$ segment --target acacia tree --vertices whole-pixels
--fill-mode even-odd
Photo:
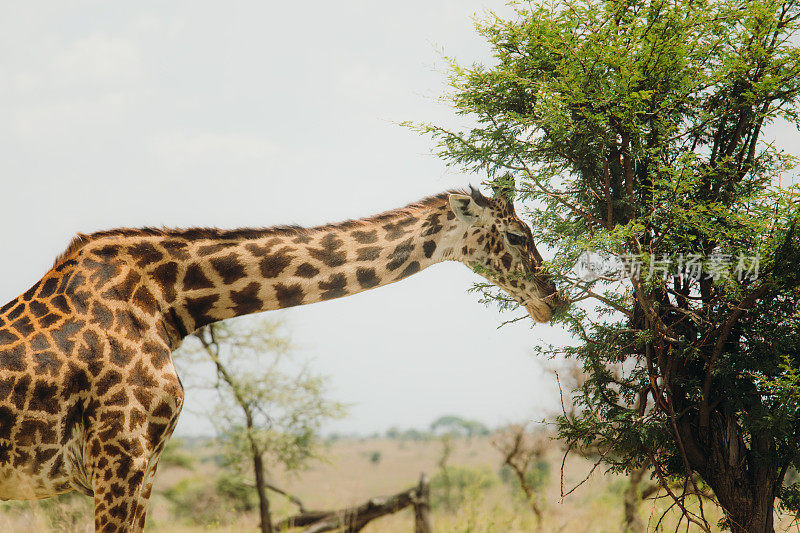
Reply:
[[[581,361],[588,376],[585,386],[574,393],[579,409],[559,420],[561,436],[575,446],[597,446],[612,467],[630,474],[648,463],[687,519],[709,531],[702,509],[687,505],[687,494],[700,492],[695,486],[676,492],[670,477],[683,477],[690,486],[695,472],[712,488],[725,516],[724,525],[736,532],[772,532],[776,497],[786,510],[800,510],[799,486],[783,486],[787,469],[798,464],[800,429],[800,236],[797,229],[798,193],[792,184],[781,186],[795,161],[762,139],[766,127],[778,119],[799,125],[800,55],[794,37],[800,10],[795,0],[718,1],[708,0],[557,0],[515,4],[516,16],[507,21],[493,15],[477,26],[495,54],[490,65],[452,66],[452,99],[458,112],[474,122],[461,132],[434,125],[416,126],[439,141],[440,153],[450,164],[489,176],[489,181],[527,207],[535,241],[550,246],[556,253],[548,268],[559,276],[574,304],[557,318],[577,339],[572,346],[543,348],[545,355],[565,354]],[[579,277],[574,266],[589,250],[591,257],[617,261]]]
[[[483,435],[488,435],[490,430],[482,423],[476,420],[470,420],[454,415],[445,415],[438,418],[429,426],[432,433],[450,433],[454,435],[463,435],[470,441],[474,436]]]
[[[232,320],[206,326],[193,335],[199,342],[190,341],[181,351],[184,357],[212,363],[214,376],[213,385],[219,396],[218,408],[209,415],[215,425],[231,466],[252,471],[259,502],[260,528],[263,533],[271,533],[273,529],[268,490],[279,493],[304,510],[301,501],[267,481],[269,468],[278,465],[289,471],[300,468],[317,455],[320,442],[320,428],[326,421],[344,415],[344,404],[325,399],[325,379],[313,374],[303,365],[295,365],[293,372],[286,363],[291,351],[291,344],[282,321],[262,317],[257,319]]]

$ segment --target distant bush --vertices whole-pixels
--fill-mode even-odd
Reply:
[[[462,436],[470,439],[475,436],[485,436],[489,434],[488,428],[480,422],[475,420],[470,420],[454,415],[446,415],[439,418],[432,423],[430,427],[433,434],[444,434],[448,433],[453,435]]]
[[[404,440],[419,441],[428,441],[432,439],[431,433],[414,429],[408,429],[401,434],[401,438]]]
[[[392,440],[411,441],[429,441],[443,435],[450,435],[454,437],[460,437],[471,439],[472,437],[489,435],[490,431],[485,425],[478,421],[465,419],[454,415],[441,416],[431,424],[429,430],[423,430],[411,428],[403,430],[397,427],[391,427],[385,433],[385,437]]]
[[[198,524],[206,524],[220,521],[229,512],[214,487],[209,485],[201,477],[182,480],[165,490],[163,494],[171,504],[171,510],[176,519]]]
[[[435,508],[442,505],[447,506],[449,501],[453,508],[458,508],[471,499],[475,498],[485,491],[491,488],[497,484],[497,478],[488,467],[478,467],[454,465],[448,467],[444,470],[439,470],[431,479],[431,505]]]
[[[370,462],[374,464],[376,464],[380,462],[382,457],[381,452],[376,450],[370,453]]]
[[[223,523],[231,521],[236,514],[254,509],[257,496],[254,488],[244,483],[240,478],[225,474],[210,482],[205,478],[197,478],[185,479],[164,491],[164,495],[170,503],[173,515],[178,519],[195,524]]]
[[[185,451],[185,442],[181,439],[173,439],[168,441],[160,457],[159,464],[163,467],[171,466],[193,470],[195,461],[194,456]]]
[[[393,427],[386,431],[385,435],[388,439],[404,441],[430,441],[434,436],[429,432],[410,428],[412,429],[400,430],[399,428]]]
[[[217,479],[216,488],[219,493],[233,508],[237,512],[246,512],[255,509],[257,504],[257,494],[254,486],[247,484],[239,477],[227,474],[224,474]]]

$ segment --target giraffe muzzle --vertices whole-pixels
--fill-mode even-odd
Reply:
[[[537,322],[544,323],[549,322],[552,317],[552,309],[549,304],[542,300],[534,300],[526,303],[525,306],[530,316]]]

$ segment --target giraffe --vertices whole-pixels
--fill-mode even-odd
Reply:
[[[142,531],[159,456],[176,423],[183,401],[183,389],[170,357],[184,337],[206,324],[236,316],[329,300],[399,281],[437,262],[454,259],[474,268],[525,306],[534,321],[549,322],[553,309],[567,304],[541,267],[542,259],[534,245],[529,227],[516,216],[513,204],[502,196],[487,198],[474,188],[467,191],[450,191],[368,218],[311,228],[284,226],[256,229],[118,229],[77,236],[38,283],[0,309],[0,499],[38,499],[76,490],[94,498],[95,531],[110,532]]]

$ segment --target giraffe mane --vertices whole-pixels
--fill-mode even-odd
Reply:
[[[428,208],[446,201],[450,194],[459,194],[470,195],[469,191],[461,189],[454,189],[423,198],[406,206],[363,218],[342,221],[309,228],[296,225],[280,225],[257,228],[242,228],[229,230],[212,227],[172,228],[163,227],[121,228],[99,231],[88,234],[77,233],[68,246],[56,259],[53,266],[57,266],[73,254],[88,244],[101,238],[110,237],[153,236],[182,238],[192,240],[234,240],[258,238],[273,235],[297,235],[324,230],[339,229],[348,229],[362,225],[384,221],[406,215],[410,215],[421,209]]]

